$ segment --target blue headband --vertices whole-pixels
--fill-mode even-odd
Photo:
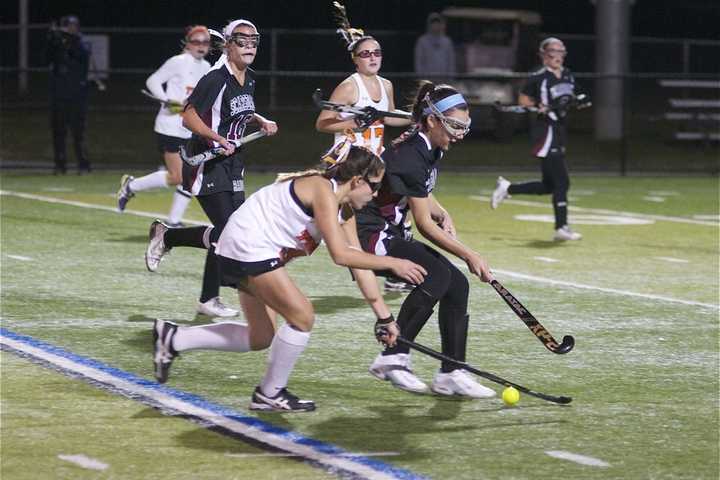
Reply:
[[[443,112],[448,110],[461,104],[467,104],[464,98],[460,93],[457,93],[444,98],[438,102],[433,104],[438,111]],[[423,114],[427,114],[432,113],[430,107],[423,108]],[[428,99],[428,101],[432,101]]]

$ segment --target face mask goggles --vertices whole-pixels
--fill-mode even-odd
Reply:
[[[247,34],[238,32],[231,35],[228,40],[236,45],[241,48],[258,48],[260,41],[260,34]]]
[[[431,100],[429,94],[425,96],[424,101],[427,106],[423,110],[423,114],[427,115],[431,114],[438,119],[446,132],[452,138],[457,139],[461,139],[469,133],[471,122],[469,118],[467,122],[445,115],[441,112],[463,105],[467,105],[467,103],[462,95],[458,93],[444,98],[436,103]]]

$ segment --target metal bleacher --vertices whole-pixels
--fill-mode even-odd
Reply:
[[[677,129],[674,133],[674,140],[701,141],[720,141],[720,81],[708,80],[676,80],[660,79],[659,83],[661,87],[675,89],[684,98],[669,98],[668,103],[672,110],[664,113],[663,119],[680,122]],[[712,98],[689,98],[689,94]]]

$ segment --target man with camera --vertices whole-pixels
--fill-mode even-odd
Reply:
[[[47,62],[50,66],[50,99],[55,168],[53,172],[57,175],[66,173],[66,143],[67,130],[71,130],[78,166],[78,174],[90,173],[90,166],[84,144],[84,139],[88,94],[88,73],[91,53],[89,44],[83,38],[80,32],[80,24],[77,16],[68,15],[61,18],[59,26],[53,22],[49,31],[46,58]]]

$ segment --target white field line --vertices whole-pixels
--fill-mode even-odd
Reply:
[[[225,457],[242,458],[269,457],[298,457],[301,455],[285,453],[275,453],[267,452],[265,453],[225,453]],[[337,455],[341,457],[374,457],[397,456],[402,454],[398,452],[348,452]]]
[[[493,272],[508,276],[514,278],[559,286],[596,291],[606,293],[667,302],[687,305],[698,306],[720,310],[720,305],[706,303],[679,299],[651,294],[638,293],[625,290],[615,289],[582,284],[573,282],[561,281],[499,269],[492,269]],[[467,268],[466,264],[454,263],[460,268]]]
[[[352,473],[365,479],[378,480],[394,480],[398,478],[390,472],[379,471],[347,457],[343,457],[336,454],[326,453],[293,440],[291,435],[264,431],[255,427],[177,397],[172,396],[157,389],[140,385],[101,370],[52,353],[24,342],[0,334],[0,343],[65,370],[113,387],[119,390],[144,397],[170,409],[197,418],[235,433],[324,465]]]
[[[555,458],[566,460],[583,465],[599,467],[608,467],[612,465],[602,460],[595,458],[565,451],[552,450],[544,452],[548,455]]]
[[[657,220],[672,222],[711,226],[718,227],[720,224],[716,222],[698,220],[689,218],[661,215],[645,214],[630,212],[572,206],[568,206],[569,211],[614,215]],[[545,203],[507,199],[502,203],[540,208],[552,208],[551,202]],[[469,198],[475,200],[489,202],[491,197],[479,196],[470,196]]]
[[[6,195],[31,200],[43,201],[48,203],[65,205],[98,210],[121,214],[115,207],[111,207],[100,205],[76,201],[61,199],[53,197],[4,190],[0,190],[0,195]],[[166,214],[162,213],[145,212],[141,211],[126,209],[123,214],[131,214],[137,216],[151,218],[166,218]],[[208,222],[203,222],[187,220],[183,223],[195,225],[208,225]]]
[[[535,256],[534,259],[548,263],[555,263],[561,261],[559,260],[554,258],[541,256]]]
[[[7,257],[10,258],[17,260],[24,261],[33,261],[33,259],[29,257],[18,255],[6,254]]]
[[[681,259],[672,257],[665,257],[661,256],[659,257],[653,257],[656,259],[666,261],[672,263],[689,263],[689,261],[685,259]]]
[[[96,459],[91,458],[81,454],[77,455],[69,455],[61,454],[57,456],[62,460],[64,460],[77,465],[81,467],[86,469],[97,470],[102,471],[107,469],[110,466]]]
[[[598,291],[607,293],[663,301],[682,304],[706,307],[716,309],[720,309],[720,305],[708,304],[700,302],[690,301],[650,294],[645,294],[616,289],[613,289],[556,280],[504,270],[500,270],[494,269],[495,272],[516,278],[536,282],[582,289]],[[115,208],[81,202],[69,201],[50,197],[0,190],[0,195],[18,196],[17,197],[59,204],[109,211],[117,213]],[[156,218],[161,217],[163,215],[152,213],[130,210],[126,210],[125,213],[150,218]],[[694,223],[717,226],[715,223],[694,221]],[[546,206],[535,202],[525,202],[534,206]],[[207,224],[207,223],[187,221],[188,224]],[[467,269],[467,265],[456,263],[456,266]],[[618,212],[612,212],[612,214],[618,214]]]

